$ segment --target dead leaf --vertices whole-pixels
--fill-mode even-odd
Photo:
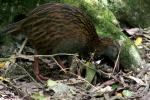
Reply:
[[[7,62],[0,62],[0,69],[3,69],[5,67],[5,63]]]
[[[141,79],[131,76],[127,77],[137,82],[138,84],[146,86],[144,85],[146,85]]]
[[[136,46],[138,46],[142,44],[142,37],[137,37],[135,41],[134,42]]]
[[[139,28],[132,28],[130,29],[125,29],[125,30],[128,34],[132,36],[135,35],[142,35],[143,29]]]

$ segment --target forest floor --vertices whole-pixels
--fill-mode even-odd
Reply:
[[[150,86],[149,88],[150,80],[150,30],[141,31],[137,28],[125,30],[130,38],[136,41],[142,58],[144,63],[134,71],[124,71],[120,68],[119,70],[114,70],[113,66],[109,65],[108,62],[100,64],[95,63],[96,65],[96,71],[93,78],[91,83],[86,80],[86,76],[85,67],[84,61],[79,59],[76,55],[72,55],[73,59],[71,67],[65,69],[65,70],[58,66],[53,56],[49,55],[45,56],[40,54],[39,60],[40,72],[44,76],[46,76],[50,79],[47,81],[40,81],[36,78],[33,70],[34,62],[34,49],[31,48],[29,44],[26,40],[18,46],[18,43],[13,43],[16,45],[9,46],[5,46],[0,52],[6,51],[6,48],[12,48],[9,51],[10,58],[0,58],[0,100],[20,100],[24,99],[31,100],[71,100],[134,100],[149,100],[150,94]],[[64,64],[67,60],[63,60]],[[71,69],[72,71],[68,70]]]

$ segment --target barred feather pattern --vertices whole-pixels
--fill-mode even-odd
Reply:
[[[39,54],[45,54],[66,53],[78,53],[84,55],[88,54],[90,52],[94,51],[94,47],[99,48],[98,52],[101,52],[102,48],[107,46],[112,45],[112,41],[108,39],[107,41],[103,41],[103,42],[100,41],[93,24],[92,23],[88,17],[83,11],[78,8],[74,7],[64,4],[55,3],[53,4],[44,4],[36,8],[31,12],[27,15],[27,17],[19,22],[16,23],[11,30],[8,30],[9,33],[20,32],[24,32],[27,36],[29,40],[33,45]],[[102,43],[104,43],[104,47],[103,45]]]

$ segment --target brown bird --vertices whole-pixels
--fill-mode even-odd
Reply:
[[[81,56],[84,57],[88,57],[90,53],[95,51],[98,56],[105,53],[106,55],[106,51],[108,51],[112,52],[112,50],[111,49],[107,50],[106,49],[114,45],[114,43],[112,39],[108,38],[100,39],[97,34],[94,26],[87,15],[81,10],[78,8],[64,4],[54,3],[50,4],[44,4],[36,8],[31,12],[28,14],[26,18],[18,22],[11,25],[4,31],[2,32],[13,33],[17,33],[21,32],[25,33],[28,38],[29,42],[31,42],[38,54],[46,55],[47,54],[68,53],[77,53]],[[40,76],[38,67],[36,65],[35,70],[35,72],[38,79],[42,78]],[[107,56],[112,56],[109,52],[110,55]]]

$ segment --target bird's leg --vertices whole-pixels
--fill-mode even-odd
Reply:
[[[40,70],[39,66],[40,68],[39,63],[39,57],[34,57],[34,71],[36,78],[40,81],[44,80],[48,80],[49,78],[44,76],[40,74]],[[55,57],[57,65],[65,72],[65,70],[64,70],[66,67],[62,61],[59,56],[57,56]]]
[[[34,71],[36,78],[40,81],[44,80],[48,80],[50,78],[46,77],[45,77],[40,74],[39,67],[39,58],[38,57],[34,57]]]

